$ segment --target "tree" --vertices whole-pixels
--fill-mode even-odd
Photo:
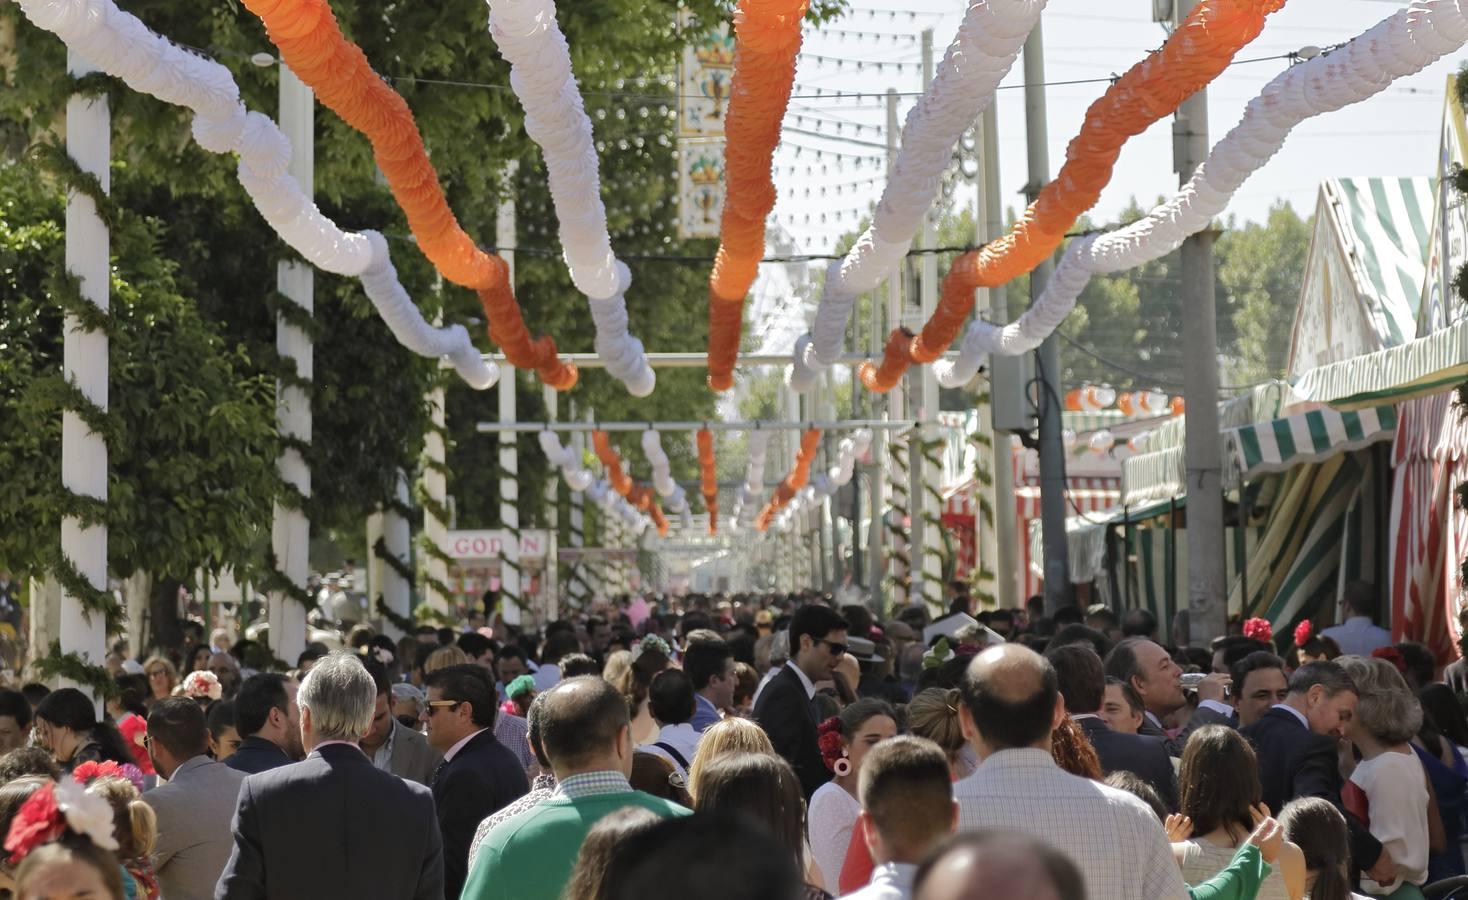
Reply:
[[[1280,202],[1270,208],[1265,224],[1247,223],[1241,228],[1232,221],[1217,244],[1217,277],[1224,306],[1231,310],[1237,337],[1231,349],[1235,361],[1228,376],[1241,384],[1284,376],[1286,371],[1291,334],[1313,229],[1313,219],[1302,219],[1287,202]]]

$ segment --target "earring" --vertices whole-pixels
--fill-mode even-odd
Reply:
[[[838,777],[847,777],[851,772],[852,768],[851,764],[844,751],[842,757],[837,759],[833,766],[834,773]]]

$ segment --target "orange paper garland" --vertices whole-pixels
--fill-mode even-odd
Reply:
[[[726,197],[721,220],[720,241],[709,283],[709,315],[708,384],[714,391],[724,391],[733,386],[733,371],[741,338],[743,305],[764,254],[765,222],[776,200],[771,166],[794,81],[797,55],[801,44],[801,27],[809,0],[741,0],[734,16],[736,47],[729,102],[725,116],[725,175]]]
[[[262,20],[271,39],[292,71],[315,92],[321,102],[371,141],[375,157],[423,253],[447,280],[476,291],[488,320],[490,338],[502,348],[507,361],[517,368],[535,370],[544,383],[558,390],[569,390],[577,381],[577,368],[559,359],[553,339],[546,335],[532,340],[509,282],[509,270],[504,260],[479,248],[460,226],[447,203],[412,114],[405,101],[370,66],[362,50],[343,36],[327,0],[245,0],[245,6]]]
[[[717,533],[718,498],[718,487],[712,431],[701,429],[696,434],[696,441],[700,471],[701,485],[701,493],[709,518],[708,533],[712,535]]]
[[[822,431],[818,429],[807,429],[801,436],[800,448],[790,473],[780,482],[771,498],[756,518],[755,525],[758,531],[763,532],[767,531],[775,515],[791,501],[799,490],[805,486],[809,477],[809,472],[822,437]]]
[[[1009,234],[957,259],[943,282],[938,307],[917,337],[900,341],[895,330],[879,366],[863,362],[859,372],[863,385],[877,393],[894,388],[910,365],[931,363],[943,354],[958,335],[973,306],[975,289],[1000,286],[1032,270],[1055,252],[1078,217],[1093,206],[1109,180],[1121,149],[1127,140],[1173,112],[1190,96],[1217,78],[1232,61],[1235,54],[1261,33],[1266,16],[1282,7],[1286,0],[1203,0],[1164,45],[1122,76],[1088,109],[1082,129],[1067,148],[1067,159],[1058,176],[1046,185]]]
[[[648,515],[660,536],[666,536],[669,530],[669,523],[651,487],[635,485],[633,480],[623,469],[620,457],[612,446],[607,431],[595,430],[592,434],[594,452],[605,468],[607,481],[614,491],[625,498],[632,506]]]

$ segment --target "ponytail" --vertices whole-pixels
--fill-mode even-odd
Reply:
[[[152,807],[141,799],[135,799],[128,804],[128,815],[132,839],[133,858],[150,858],[155,848],[158,834],[156,815]]]
[[[1307,870],[1314,874],[1315,880],[1309,892],[1311,900],[1348,900],[1353,896],[1347,871],[1350,855],[1346,822],[1341,812],[1326,800],[1319,798],[1301,798],[1288,803],[1277,817],[1289,841],[1299,847],[1304,857]]]

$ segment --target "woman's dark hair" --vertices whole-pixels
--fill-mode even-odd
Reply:
[[[1179,774],[1179,813],[1192,818],[1195,835],[1202,836],[1222,828],[1235,843],[1244,839],[1254,829],[1250,808],[1260,802],[1262,791],[1255,754],[1248,741],[1232,728],[1211,724],[1195,731],[1189,739],[1183,752]]]
[[[1445,684],[1433,683],[1423,686],[1418,693],[1418,698],[1424,712],[1423,737],[1428,738],[1429,729],[1459,746],[1468,747],[1468,719],[1453,690]],[[1440,748],[1429,748],[1440,754]]]
[[[633,756],[632,771],[629,777],[629,783],[633,789],[685,806],[691,805],[684,778],[680,778],[671,763],[657,754],[645,752],[635,752]]]
[[[123,674],[116,677],[115,682],[119,691],[118,698],[119,705],[123,710],[146,718],[148,714],[146,700],[152,695],[147,676],[136,674]]]
[[[21,806],[35,791],[54,780],[44,775],[26,775],[14,779],[0,787],[0,834],[8,835],[12,823]]]
[[[1141,800],[1149,807],[1160,822],[1165,823],[1168,811],[1154,787],[1134,773],[1126,770],[1117,770],[1106,776],[1103,783],[1109,786],[1129,793]]]
[[[1311,900],[1349,900],[1353,895],[1347,869],[1351,858],[1346,821],[1340,811],[1326,799],[1310,797],[1297,799],[1287,804],[1277,817],[1287,840],[1301,848],[1307,871],[1315,873],[1315,880],[1310,891]]]
[[[122,868],[116,856],[110,852],[99,848],[88,839],[68,832],[56,841],[36,848],[20,863],[16,873],[16,885],[15,896],[20,897],[27,896],[26,887],[35,872],[49,865],[69,862],[79,862],[89,866],[97,872],[109,895],[108,900],[123,900]]]
[[[212,655],[212,650],[208,644],[200,644],[193,649],[186,663],[184,670],[181,674],[181,677],[185,676],[190,672],[195,670],[195,664],[202,653],[205,659],[205,664],[204,668],[207,669],[208,656]]]
[[[116,727],[110,723],[97,721],[92,700],[76,688],[62,688],[49,693],[36,707],[36,718],[55,726],[67,728],[82,736],[91,738],[100,748],[100,761],[110,760],[122,764],[136,764],[137,760]]]
[[[888,717],[895,723],[899,721],[895,709],[887,702],[879,698],[863,698],[845,707],[840,714],[842,736],[848,743],[853,740],[863,724],[873,718],[880,716]]]
[[[805,836],[806,809],[803,790],[790,764],[780,757],[762,754],[736,753],[721,757],[701,772],[695,808],[696,812],[728,816],[743,816],[751,819],[790,852],[798,871],[804,871],[803,851]]]
[[[53,755],[42,747],[36,746],[28,746],[11,750],[0,756],[0,785],[6,784],[22,777],[35,775],[51,780],[58,780],[62,773]],[[8,834],[8,830],[0,830],[0,834]]]
[[[221,739],[225,730],[232,728],[237,729],[235,700],[222,700],[211,705],[206,714],[207,730],[216,742]]]
[[[662,819],[650,810],[633,805],[613,811],[597,821],[583,841],[571,876],[561,896],[562,900],[606,900],[609,894],[608,870],[628,840],[658,824]]]
[[[693,816],[664,819],[622,841],[606,872],[606,900],[643,900],[648,897],[697,897],[701,900],[798,900],[806,895],[798,867],[785,844],[771,837],[761,822],[747,817],[698,813]]]

